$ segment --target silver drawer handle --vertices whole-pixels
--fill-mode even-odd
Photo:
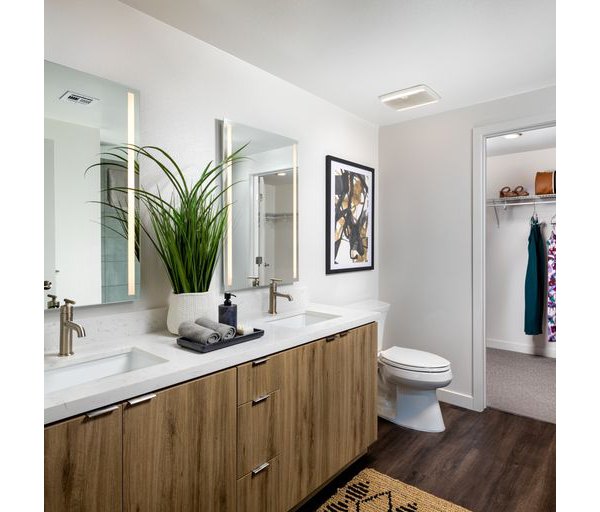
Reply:
[[[264,395],[252,400],[252,405],[255,405],[262,402],[266,400],[270,397],[270,394],[265,394],[267,395]]]
[[[326,342],[331,342],[335,340],[336,339],[336,335],[332,335],[334,336],[330,336],[326,337]]]
[[[258,474],[269,467],[270,465],[270,463],[269,462],[265,462],[254,469],[252,471],[252,475],[254,476]]]
[[[149,393],[151,394],[144,395],[128,400],[128,404],[133,406],[134,405],[148,401],[156,397],[157,395],[153,393]]]
[[[344,337],[348,335],[349,331],[342,331],[344,332],[340,332],[339,335],[340,337]]]
[[[114,405],[103,408],[87,413],[86,412],[86,417],[89,418],[93,418],[106,414],[110,413],[116,410],[118,410],[119,406],[117,405]]]
[[[267,357],[253,361],[252,362],[252,366],[257,366],[263,364],[267,362],[269,358]]]

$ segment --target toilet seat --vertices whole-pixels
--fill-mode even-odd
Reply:
[[[379,358],[381,362],[392,367],[407,371],[423,373],[440,373],[450,371],[450,362],[442,357],[428,352],[395,346],[380,352]]]

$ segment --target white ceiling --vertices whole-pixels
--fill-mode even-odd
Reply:
[[[325,99],[360,117],[381,125],[394,123],[541,88],[555,84],[555,0],[230,0],[121,0],[132,6]],[[378,95],[424,83],[442,95],[439,103],[398,113],[379,102]]]
[[[500,136],[487,139],[486,144],[486,154],[490,157],[501,155],[510,154],[556,147],[556,126],[524,131],[521,136],[515,139],[506,139],[504,136]]]

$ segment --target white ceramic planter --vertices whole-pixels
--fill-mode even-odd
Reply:
[[[178,334],[178,329],[180,324],[185,321],[194,321],[199,317],[204,316],[216,321],[218,317],[217,298],[215,292],[210,291],[201,293],[185,293],[177,294],[171,293],[169,304],[167,319],[167,327],[169,331],[174,334]]]

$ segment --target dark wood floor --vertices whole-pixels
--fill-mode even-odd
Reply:
[[[351,466],[299,510],[303,512],[314,511],[325,501],[362,469],[368,467],[476,512],[555,512],[555,469],[556,435],[555,425],[491,409],[478,413],[442,403],[446,431],[439,434],[415,432],[380,419],[378,440],[368,454]]]

